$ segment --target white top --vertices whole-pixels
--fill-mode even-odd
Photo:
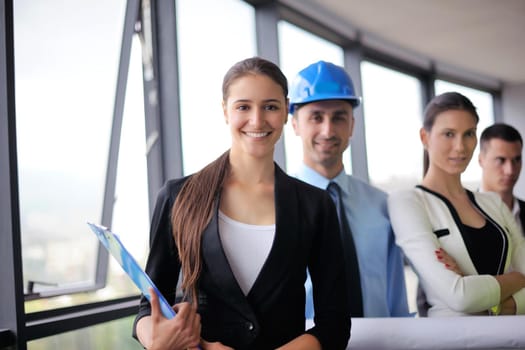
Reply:
[[[418,188],[410,190],[394,192],[389,196],[388,205],[397,243],[403,250],[417,274],[431,306],[428,316],[450,316],[487,314],[487,310],[500,303],[500,285],[492,275],[479,275],[470,257],[459,226],[459,217],[449,209],[447,203],[431,192]],[[474,199],[479,209],[483,211],[486,219],[495,222],[504,229],[509,239],[505,263],[505,273],[514,270],[525,274],[525,241],[510,211],[497,194],[473,192]],[[448,269],[436,259],[434,251],[441,247],[454,258],[465,275],[461,276]],[[516,304],[517,314],[525,314],[525,287],[513,295]]]
[[[264,264],[273,244],[275,233],[275,225],[255,225],[247,224],[233,220],[219,210],[219,234],[224,252],[234,275],[241,289],[246,296],[248,294]]]

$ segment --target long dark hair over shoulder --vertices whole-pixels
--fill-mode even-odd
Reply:
[[[189,177],[181,189],[173,206],[171,216],[173,235],[177,247],[182,269],[182,288],[185,300],[189,298],[194,302],[198,301],[198,281],[202,267],[201,244],[202,234],[215,212],[215,203],[221,192],[230,169],[229,150],[221,156],[198,172]],[[278,66],[271,62],[258,57],[252,57],[239,62],[230,68],[224,77],[222,86],[223,102],[227,101],[230,87],[236,80],[248,74],[263,75],[268,76],[282,88],[285,99],[288,93],[288,87],[286,78]]]

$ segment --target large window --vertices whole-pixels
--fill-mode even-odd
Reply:
[[[199,170],[227,150],[231,144],[231,137],[223,116],[222,105],[222,79],[227,70],[236,62],[256,55],[254,8],[241,0],[177,0],[177,20],[179,63],[182,146],[184,174],[189,174]]]
[[[298,72],[309,65],[318,61],[323,60],[342,66],[344,58],[342,48],[326,40],[293,25],[285,21],[280,21],[278,26],[279,40],[280,65],[290,84]],[[303,158],[301,139],[295,135],[290,119],[284,129],[287,171],[293,173],[301,163]],[[349,148],[343,153],[343,158],[346,172],[351,174],[351,161]]]
[[[109,268],[97,272],[103,274],[102,285],[96,285],[99,243],[86,224],[87,220],[99,223],[101,219],[121,44],[126,1],[85,0],[72,3],[54,0],[36,3],[22,0],[15,3],[15,47],[17,130],[21,227],[24,283],[26,296],[26,313],[92,301],[139,294],[110,257]],[[127,93],[123,119],[112,228],[119,233],[135,255],[142,261],[147,247],[148,208],[145,163],[145,142],[140,43],[137,39],[133,46]],[[61,295],[53,298],[41,297]]]
[[[134,318],[130,317],[98,325],[73,331],[28,342],[27,347],[30,350],[54,350],[59,349],[92,350],[105,350],[114,349],[137,350],[143,349],[139,342],[130,336],[130,331]]]
[[[435,87],[436,95],[449,91],[456,91],[468,97],[476,107],[480,119],[477,128],[478,141],[483,130],[487,127],[494,123],[494,104],[492,95],[490,93],[461,85],[442,80],[437,80],[435,83]],[[462,183],[468,188],[472,190],[478,190],[481,178],[481,169],[478,164],[479,148],[479,143],[469,165],[462,176]]]
[[[118,159],[115,195],[111,228],[120,238],[141,266],[145,266],[149,245],[149,218],[146,153],[147,151],[143,100],[144,102],[142,74],[141,43],[137,36],[134,36],[130,60],[130,65]],[[110,256],[108,276],[108,287],[97,293],[106,297],[118,297],[138,293],[138,289],[134,286],[115,259]]]
[[[363,93],[363,105],[365,117],[366,143],[370,182],[386,191],[412,187],[421,181],[423,172],[423,148],[419,139],[419,130],[422,124],[421,91],[419,80],[412,76],[364,60],[361,65]]]

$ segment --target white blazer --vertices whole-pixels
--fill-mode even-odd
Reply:
[[[445,316],[487,314],[487,310],[500,303],[500,287],[496,279],[490,275],[479,275],[470,257],[457,224],[445,201],[436,194],[418,187],[411,190],[401,191],[390,194],[388,201],[389,212],[397,243],[401,247],[417,275],[430,305],[428,316]],[[510,211],[495,193],[471,192],[474,204],[487,219],[497,223],[505,232],[508,238],[508,249],[505,258],[504,272],[515,270],[525,274],[525,239],[519,232],[519,228]],[[449,270],[436,258],[435,251],[441,247],[454,258],[465,276],[461,276]],[[517,314],[525,314],[525,288],[512,295],[516,302]],[[438,238],[436,231],[440,233]]]

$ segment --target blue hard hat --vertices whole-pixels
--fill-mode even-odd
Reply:
[[[289,111],[292,115],[297,106],[303,104],[323,100],[347,100],[354,108],[360,105],[361,98],[356,96],[354,87],[350,77],[343,68],[334,64],[324,61],[320,61],[310,65],[299,72],[292,82],[289,91]]]

